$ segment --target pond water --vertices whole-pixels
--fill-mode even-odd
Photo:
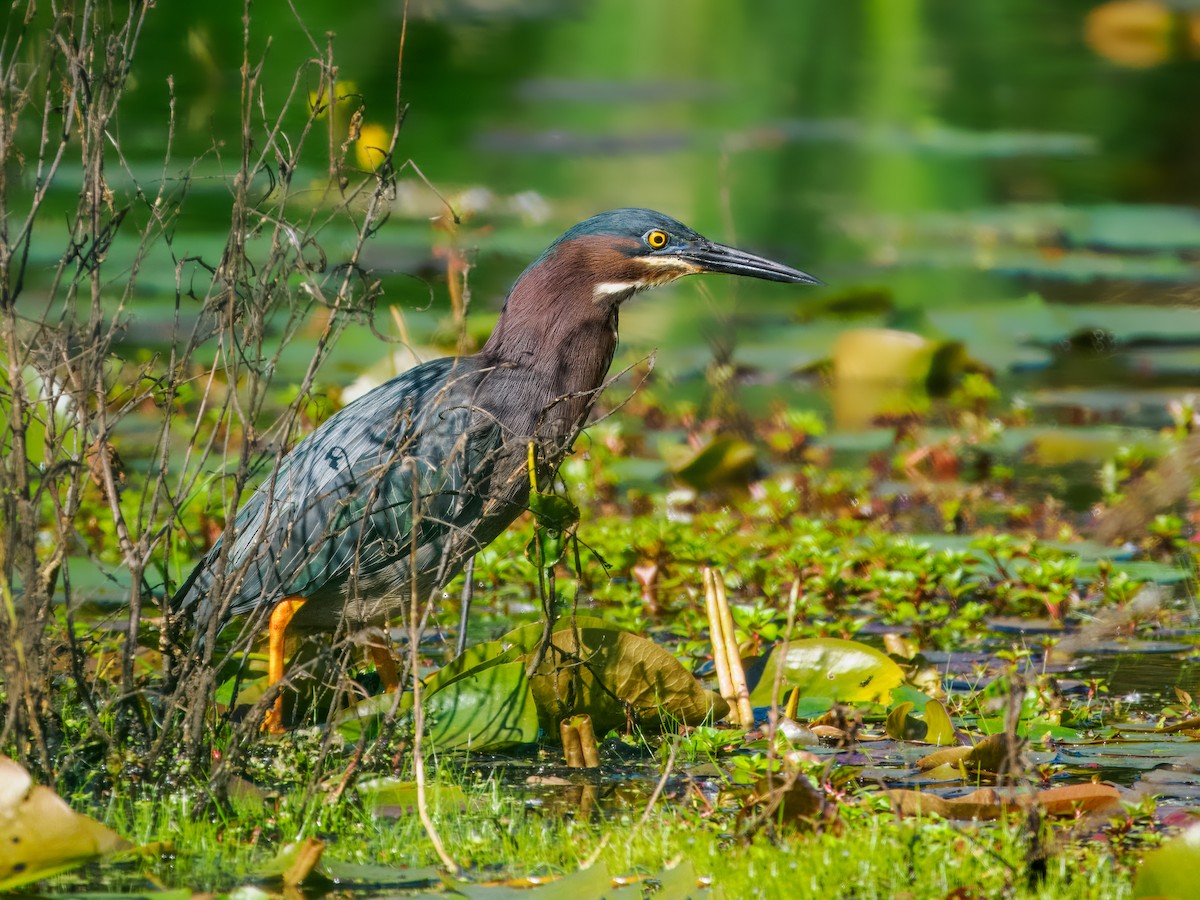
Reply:
[[[638,299],[624,310],[619,367],[656,352],[659,393],[698,401],[708,390],[704,374],[718,347],[738,366],[734,402],[757,417],[781,405],[814,411],[829,428],[821,442],[836,463],[854,465],[889,452],[897,435],[893,420],[876,426],[858,394],[841,395],[821,365],[849,329],[895,329],[961,345],[970,367],[987,372],[1000,389],[999,414],[1020,408],[1025,424],[990,435],[984,450],[1020,473],[1016,499],[1062,498],[1081,518],[1100,495],[1100,469],[1122,446],[1162,450],[1159,430],[1172,424],[1172,403],[1197,391],[1200,363],[1200,121],[1185,112],[1200,80],[1200,62],[1184,47],[1129,46],[1083,2],[1048,4],[1035,0],[735,3],[695,0],[685,10],[610,0],[487,2],[422,0],[408,5],[401,96],[408,108],[398,148],[465,216],[459,243],[473,250],[474,330],[485,330],[516,274],[563,228],[601,208],[638,204],[667,211],[714,238],[750,247],[818,274],[829,287],[803,291],[716,278],[691,280]],[[192,176],[173,253],[215,261],[226,238],[239,113],[235,99],[242,48],[242,4],[226,0],[199,7],[163,3],[150,14],[117,131],[128,168],[108,171],[114,190],[128,187],[130,172],[153,187],[161,163],[171,76],[179,112],[170,177]],[[391,128],[403,3],[305,3],[302,23],[283,7],[254,9],[249,56],[263,59],[262,108],[283,109],[289,92],[317,85],[312,58],[329,33],[343,89],[364,106],[364,122]],[[383,278],[387,295],[422,348],[446,333],[446,282],[428,217],[443,211],[436,197],[411,170],[403,173],[392,220],[368,246],[367,261]],[[124,344],[128,354],[165,347],[174,310],[174,260],[160,246],[144,269]],[[347,385],[387,352],[365,324],[348,330],[320,377],[323,384]],[[279,385],[298,379],[311,355],[303,334],[280,361]],[[321,235],[331,263],[349,246],[351,231],[334,222]],[[33,249],[62,247],[51,215]],[[130,228],[111,248],[115,260],[134,252]],[[882,411],[926,401],[923,384]],[[118,436],[134,447],[143,439],[135,416]],[[303,101],[289,106],[284,127],[298,127],[306,113]],[[47,284],[50,256],[31,278],[31,294]],[[55,202],[73,206],[76,184],[61,182]],[[295,177],[321,182],[316,167]]]
[[[712,340],[733,341],[733,360],[762,375],[743,397],[752,408],[780,395],[829,415],[837,400],[826,387],[795,383],[794,374],[827,357],[836,334],[845,328],[886,326],[959,342],[1041,421],[1167,424],[1166,402],[1194,388],[1199,371],[1200,125],[1186,113],[1200,70],[1182,49],[1133,68],[1086,15],[1094,4],[1007,0],[827,4],[816,0],[744,4],[697,0],[683,13],[654,3],[425,0],[409,4],[401,96],[408,107],[398,149],[468,216],[462,246],[477,247],[473,297],[481,320],[495,311],[516,274],[564,227],[600,209],[628,204],[663,209],[716,239],[737,242],[815,272],[830,285],[822,292],[698,278],[629,305],[623,323],[623,362],[657,348],[661,372],[693,376],[711,357]],[[150,14],[118,128],[129,170],[153,185],[165,138],[169,75],[177,98],[176,175],[198,157],[175,251],[214,260],[226,237],[238,118],[236,91],[242,54],[242,4],[226,0],[198,8],[166,3]],[[317,84],[310,60],[329,32],[343,88],[364,104],[364,121],[391,128],[403,3],[304,3],[303,26],[284,7],[255,9],[249,42],[251,59],[265,59],[261,99],[266,110],[280,109],[297,79],[302,92]],[[368,263],[385,275],[388,300],[407,312],[420,339],[446,314],[445,288],[426,218],[440,212],[438,200],[408,171],[391,221],[368,247]],[[130,343],[159,345],[172,307],[173,260],[160,252],[144,272]],[[374,341],[365,328],[349,336],[324,375],[331,383],[352,381]],[[333,225],[323,235],[331,262],[348,236]],[[283,120],[294,127],[305,113],[298,102]],[[308,359],[300,345],[285,361],[299,367]],[[113,166],[108,175],[116,188],[127,175]],[[63,203],[74,203],[70,180],[62,184]],[[47,236],[62,223],[46,219]]]
[[[847,329],[894,329],[961,346],[967,369],[989,373],[1000,390],[996,412],[1022,411],[1021,424],[990,436],[987,451],[1020,475],[1016,499],[1063,498],[1080,524],[1100,494],[1100,469],[1121,447],[1163,448],[1160,432],[1178,421],[1176,402],[1200,390],[1200,118],[1194,114],[1200,67],[1193,51],[1172,45],[1132,67],[1127,50],[1106,44],[1086,2],[916,0],[633,3],[616,0],[415,0],[409,5],[401,95],[408,108],[397,150],[465,215],[459,244],[472,250],[473,330],[485,330],[516,275],[564,228],[595,211],[624,205],[660,208],[712,238],[750,248],[818,275],[829,287],[796,291],[766,284],[694,279],[639,299],[623,312],[619,368],[657,352],[658,391],[682,400],[706,394],[706,370],[718,350],[736,364],[735,404],[757,417],[782,404],[813,411],[829,428],[819,442],[837,463],[859,465],[893,446],[897,426],[861,415],[862,397],[840,395],[822,365]],[[221,0],[201,6],[163,2],[149,16],[130,94],[117,123],[128,170],[110,169],[113,190],[127,189],[131,172],[151,186],[161,165],[171,75],[179,113],[173,179],[198,158],[173,249],[176,258],[218,259],[228,231],[242,44],[242,4]],[[309,0],[301,26],[282,5],[255,6],[249,55],[266,58],[261,103],[275,111],[297,83],[302,95],[317,83],[308,61],[331,32],[340,82],[364,107],[364,122],[391,129],[402,3]],[[427,221],[442,205],[412,170],[406,170],[389,223],[368,246],[367,258],[419,346],[443,342],[449,309],[438,235]],[[1167,704],[1177,684],[1199,695],[1193,612],[1182,611],[1170,654],[1096,656],[1071,677],[1102,676],[1135,707]],[[123,350],[161,349],[170,341],[176,267],[170,253],[159,247],[144,270]],[[319,377],[323,384],[349,385],[387,352],[365,324],[350,328]],[[39,226],[31,294],[47,287],[62,222],[49,215]],[[297,379],[311,358],[311,337],[300,336],[281,361],[279,384]],[[352,231],[334,222],[323,231],[323,249],[333,264],[351,247]],[[54,202],[73,206],[78,185],[65,180]],[[131,418],[114,439],[138,445],[138,423]],[[124,235],[111,248],[114,261],[132,257]],[[315,167],[294,176],[318,185],[324,173]],[[290,128],[304,119],[300,103],[284,117]],[[926,403],[923,379],[908,399]],[[902,766],[882,752],[872,764]]]

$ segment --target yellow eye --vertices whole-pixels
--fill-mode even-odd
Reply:
[[[668,243],[669,237],[665,232],[658,230],[652,230],[645,237],[645,241],[651,248],[656,250],[661,249]]]

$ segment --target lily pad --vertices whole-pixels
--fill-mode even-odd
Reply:
[[[743,440],[727,436],[717,436],[673,469],[675,476],[697,491],[716,490],[721,488],[743,486],[752,479],[758,467],[756,447]]]
[[[425,679],[425,687],[430,694],[442,689],[467,674],[473,674],[483,669],[520,658],[525,654],[537,649],[543,634],[543,624],[538,620],[512,630],[497,640],[474,645]],[[577,616],[572,619],[564,619],[559,622],[556,631],[574,627],[591,627],[606,628],[610,626],[606,620],[591,616]]]
[[[431,744],[441,749],[496,749],[535,742],[538,735],[538,717],[523,660],[488,667],[464,676],[425,699],[425,714],[429,725],[428,738]]]
[[[576,629],[559,630],[553,636],[553,645],[530,681],[542,727],[551,732],[564,717],[580,714],[590,714],[597,735],[624,725],[630,715],[645,728],[671,721],[692,725],[723,716],[729,711],[726,703],[714,693],[705,689],[667,650],[644,638],[610,627],[579,627],[577,640]]]
[[[886,725],[886,733],[895,739],[921,741],[939,746],[954,744],[956,737],[954,727],[944,706],[938,700],[931,698],[926,703],[923,718],[912,715],[914,704],[908,701],[897,704],[888,714]]]
[[[495,750],[536,741],[538,734],[538,720],[525,670],[525,664],[518,654],[514,661],[502,649],[500,657],[483,661],[466,672],[454,672],[447,675],[448,683],[435,681],[425,689],[424,702],[428,741],[440,749]],[[371,729],[380,717],[393,714],[400,718],[412,716],[412,694],[407,692],[398,698],[391,694],[381,694],[365,699],[338,716],[338,728],[347,740],[357,740],[364,728]]]
[[[912,816],[935,815],[948,819],[973,820],[994,820],[1003,814],[1005,806],[998,792],[993,788],[982,788],[957,798],[946,798],[927,792],[902,789],[887,790],[882,793],[893,803],[893,808],[898,815],[907,817]]]
[[[70,869],[96,858],[131,846],[113,831],[87,816],[75,812],[50,788],[34,784],[28,772],[13,760],[0,755],[0,845],[5,849],[0,856],[0,891],[8,891]]]
[[[615,895],[611,876],[601,865],[560,877],[531,877],[511,879],[504,883],[488,884],[472,884],[447,878],[444,882],[446,886],[456,892],[473,900],[560,900],[577,900],[582,897],[593,898],[603,898]]]
[[[830,638],[793,641],[773,648],[751,693],[751,702],[756,705],[770,705],[778,668],[783,666],[782,681],[785,689],[798,689],[800,698],[822,698],[830,701],[886,703],[890,701],[891,691],[903,682],[905,676],[899,666],[881,651],[859,642]]]
[[[469,648],[463,653],[429,676],[424,681],[425,690],[430,695],[448,686],[463,677],[475,674],[485,669],[518,659],[524,651],[523,648],[507,645],[502,641],[489,641]]]
[[[1200,826],[1193,826],[1178,837],[1168,841],[1158,848],[1146,854],[1135,878],[1133,896],[1137,898],[1165,898],[1169,900],[1184,900],[1195,896],[1196,873],[1200,868]]]
[[[418,807],[417,782],[390,777],[380,777],[360,781],[356,786],[357,792],[377,815],[412,815]],[[426,799],[430,806],[443,811],[464,809],[469,801],[461,786],[436,782],[426,784]]]

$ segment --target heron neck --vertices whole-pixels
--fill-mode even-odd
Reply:
[[[591,283],[578,276],[558,277],[542,268],[526,272],[513,288],[493,332],[478,355],[479,361],[498,370],[514,371],[524,386],[530,411],[548,413],[557,434],[572,432],[582,425],[603,384],[617,344],[618,302],[597,302]]]

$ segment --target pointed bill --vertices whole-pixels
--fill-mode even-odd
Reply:
[[[710,241],[702,241],[684,249],[674,252],[672,256],[698,266],[703,272],[732,274],[779,282],[822,285],[822,281],[804,272],[750,253]]]

